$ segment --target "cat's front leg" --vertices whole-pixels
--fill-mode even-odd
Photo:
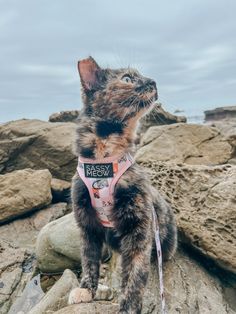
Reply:
[[[70,294],[68,303],[71,304],[77,303],[88,302],[92,301],[95,296],[98,285],[99,275],[99,270],[102,252],[102,248],[103,242],[101,235],[94,230],[81,230],[81,249],[82,271],[82,279],[79,288],[76,288],[71,291]]]
[[[120,304],[120,309],[119,313],[126,314],[140,314],[142,309],[142,300],[144,292],[148,277],[150,265],[151,243],[150,233],[147,229],[145,234],[139,234],[139,230],[135,230],[133,233],[125,236],[122,241],[122,296]]]

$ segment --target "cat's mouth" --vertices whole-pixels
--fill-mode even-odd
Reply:
[[[158,94],[156,89],[146,93],[141,96],[140,95],[140,100],[139,105],[138,105],[140,109],[143,108],[150,107],[158,98]]]

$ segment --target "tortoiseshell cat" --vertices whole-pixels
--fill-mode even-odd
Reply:
[[[152,218],[152,206],[154,205],[157,214],[160,230],[160,235],[164,259],[168,259],[175,253],[177,242],[177,235],[176,226],[172,210],[155,189],[152,188],[143,168],[135,163],[125,171],[116,184],[114,191],[114,205],[112,209],[112,220],[114,224],[113,228],[105,228],[98,219],[96,211],[92,205],[87,187],[77,172],[73,178],[72,187],[72,198],[73,208],[80,231],[82,244],[81,252],[83,275],[80,286],[70,292],[69,303],[89,302],[94,298],[98,284],[102,247],[105,242],[120,253],[122,258],[122,292],[119,313],[141,314],[142,304],[142,298],[148,276],[153,239]],[[134,148],[135,130],[139,118],[149,111],[157,97],[156,82],[143,76],[133,69],[120,69],[116,70],[100,68],[92,57],[79,62],[78,66],[82,87],[83,109],[79,116],[76,146],[78,156],[91,159],[101,159],[113,156],[122,156],[128,153],[134,155]]]

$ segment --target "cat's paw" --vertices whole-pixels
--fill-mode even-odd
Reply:
[[[69,306],[71,304],[84,303],[91,302],[92,300],[92,292],[91,294],[90,290],[83,288],[75,288],[70,292],[68,302]]]

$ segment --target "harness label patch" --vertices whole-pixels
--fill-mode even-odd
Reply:
[[[90,178],[106,178],[113,177],[113,165],[112,163],[100,164],[96,164],[84,163],[84,167],[85,177]]]

